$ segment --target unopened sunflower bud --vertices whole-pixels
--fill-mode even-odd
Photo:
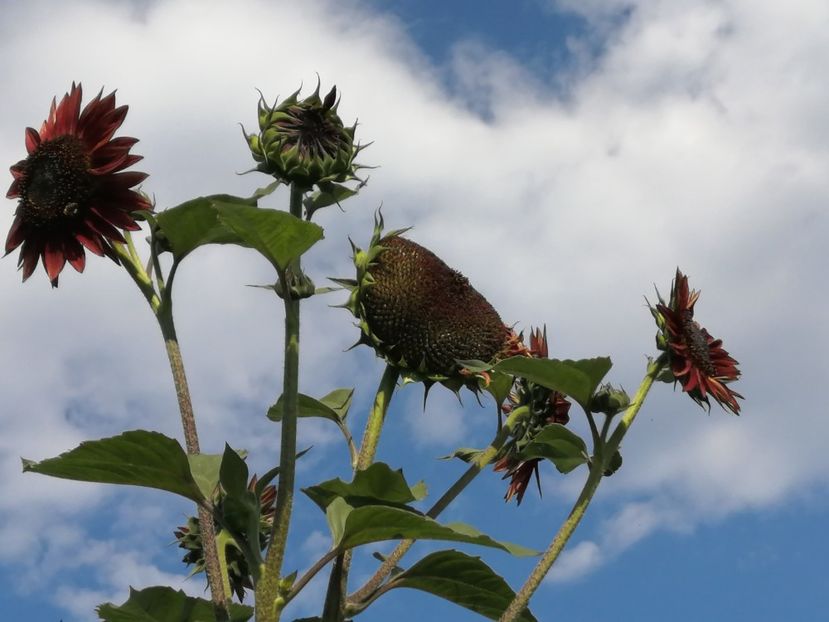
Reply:
[[[611,417],[626,409],[630,403],[630,399],[626,392],[622,389],[615,389],[611,385],[607,384],[601,387],[592,397],[590,401],[590,411],[597,413],[602,413]]]
[[[353,160],[363,147],[354,142],[355,126],[345,127],[337,112],[338,104],[336,86],[323,99],[319,97],[319,83],[313,94],[302,100],[297,99],[298,91],[279,104],[268,105],[261,97],[258,108],[259,133],[245,136],[254,159],[258,162],[257,170],[271,175],[284,183],[293,184],[305,189],[327,182],[341,183],[359,178],[355,174],[360,167]]]
[[[286,273],[286,278],[288,282],[288,289],[290,293],[290,298],[295,299],[303,299],[313,296],[316,290],[314,282],[305,274],[301,272],[297,274],[289,269]],[[285,298],[284,286],[281,279],[275,285],[274,290],[280,298]]]

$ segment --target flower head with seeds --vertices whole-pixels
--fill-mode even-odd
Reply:
[[[458,272],[448,266],[428,249],[402,236],[403,230],[393,231],[384,235],[382,217],[378,217],[371,242],[367,250],[353,249],[357,278],[336,280],[352,292],[345,306],[358,318],[361,333],[360,343],[368,344],[389,363],[399,368],[405,381],[424,381],[427,387],[438,381],[456,392],[464,385],[477,392],[479,379],[464,373],[459,361],[473,360],[492,362],[510,355],[514,340],[513,330],[505,325],[491,304]]]
[[[6,197],[19,200],[15,217],[5,243],[6,254],[20,247],[18,262],[26,281],[41,260],[53,287],[57,287],[59,275],[67,262],[80,273],[85,268],[85,249],[119,263],[112,244],[126,242],[119,229],[128,231],[140,229],[132,212],[153,209],[149,200],[133,188],[147,177],[146,173],[124,171],[142,158],[129,152],[138,139],[127,137],[112,138],[126,117],[128,106],[115,107],[115,92],[103,97],[101,91],[81,111],[82,87],[73,83],[71,90],[58,103],[53,99],[49,114],[39,130],[26,128],[25,143],[28,156],[9,168],[14,178]]]
[[[683,390],[698,404],[710,407],[709,395],[723,408],[739,415],[740,409],[737,398],[744,399],[727,385],[739,378],[738,364],[722,346],[722,341],[714,338],[694,320],[694,307],[701,292],[689,289],[688,278],[677,269],[668,304],[660,296],[657,305],[650,307],[660,329],[659,344],[668,353],[673,380],[681,385]]]

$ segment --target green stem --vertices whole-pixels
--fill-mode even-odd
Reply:
[[[174,382],[186,447],[188,455],[195,455],[200,453],[198,436],[193,408],[183,362],[172,316],[172,302],[168,290],[156,316],[163,336]],[[217,622],[229,621],[228,606],[229,595],[223,584],[223,574],[218,554],[213,514],[199,504],[198,510],[199,524],[205,558],[205,568]]]
[[[130,234],[126,231],[127,249],[121,244],[113,244],[113,248],[127,272],[141,291],[154,313],[160,327],[172,373],[179,408],[187,453],[193,455],[200,453],[197,431],[187,379],[173,321],[171,293],[170,288],[163,288],[163,281],[159,281],[161,294],[157,293],[152,280],[143,266],[136,250]],[[216,537],[212,512],[199,503],[198,510],[199,524],[205,558],[205,569],[217,622],[229,621],[228,606],[229,592],[223,584],[223,575],[216,544]],[[153,248],[153,260],[158,261]],[[156,278],[160,278],[160,268]]]
[[[357,460],[356,470],[364,470],[370,466],[374,459],[388,408],[399,377],[399,369],[389,363],[384,370],[366,426]]]
[[[608,461],[618,449],[627,431],[631,426],[656,378],[665,364],[665,358],[661,357],[649,363],[647,372],[640,385],[634,398],[601,453],[591,465],[587,480],[572,510],[556,534],[551,543],[511,603],[500,618],[498,622],[512,622],[518,618],[526,608],[530,599],[564,548],[583,517],[600,483]]]
[[[488,447],[481,451],[461,477],[444,493],[425,514],[431,518],[437,518],[442,512],[475,478],[486,466],[494,460],[510,436],[516,425],[529,414],[529,408],[521,407],[514,410],[509,416]],[[412,546],[416,540],[407,539],[400,542],[393,552],[386,558],[372,577],[358,590],[349,596],[347,614],[356,614],[371,602],[385,579],[397,565],[399,561]]]
[[[257,622],[278,622],[285,601],[280,592],[280,578],[288,537],[294,497],[298,400],[300,320],[300,300],[291,298],[290,286],[284,273],[280,273],[285,311],[283,398],[284,409],[281,430],[280,472],[278,483],[276,505],[270,543],[255,594],[256,616]],[[290,213],[297,217],[301,217],[303,191],[293,183],[290,195]],[[298,258],[295,263],[296,271],[301,270]]]
[[[399,369],[391,364],[387,364],[377,390],[374,402],[367,421],[359,453],[357,457],[355,471],[364,470],[370,466],[374,459],[388,408],[399,378]],[[323,621],[328,622],[342,622],[345,618],[347,583],[352,555],[352,551],[348,550],[338,555],[334,562],[329,581],[323,612]]]

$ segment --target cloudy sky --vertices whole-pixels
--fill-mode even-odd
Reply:
[[[25,155],[23,128],[41,125],[51,99],[81,80],[88,94],[111,89],[131,108],[121,134],[138,137],[146,189],[163,209],[197,195],[225,192],[245,195],[268,181],[261,175],[238,175],[252,165],[238,125],[254,126],[258,87],[270,99],[321,82],[340,88],[344,120],[359,119],[366,163],[380,165],[359,197],[319,215],[327,235],[305,262],[315,280],[350,275],[348,237],[365,244],[374,212],[381,202],[389,228],[415,226],[410,235],[464,273],[508,321],[524,329],[546,323],[554,357],[613,356],[612,380],[634,390],[653,351],[654,326],[642,299],[657,285],[666,292],[678,264],[702,293],[696,315],[741,363],[744,415],[706,414],[666,384],[657,387],[624,444],[624,469],[603,484],[588,517],[531,605],[538,618],[575,620],[824,619],[829,603],[826,573],[829,465],[825,388],[827,346],[825,269],[829,188],[828,4],[823,0],[541,0],[430,2],[137,0],[27,3],[6,1],[0,26],[4,102],[0,125],[0,161],[11,165]],[[141,427],[181,436],[162,342],[150,313],[131,281],[111,263],[92,257],[83,276],[67,269],[55,291],[40,270],[23,286],[12,255],[0,263],[0,402],[0,608],[8,619],[85,622],[100,601],[123,602],[129,588],[169,583],[199,595],[200,579],[186,580],[171,533],[191,510],[187,504],[148,490],[121,490],[21,474],[19,459],[51,457],[86,440]],[[249,450],[258,471],[277,460],[279,430],[263,414],[280,392],[281,306],[275,298],[245,285],[273,281],[270,266],[251,252],[223,247],[201,249],[178,272],[176,314],[205,451],[219,452],[224,441]],[[434,499],[463,466],[435,459],[462,445],[484,445],[495,428],[491,409],[435,390],[424,413],[419,388],[409,386],[396,395],[379,457],[430,483]],[[359,430],[383,366],[367,350],[344,351],[358,337],[336,294],[304,304],[302,390],[319,396],[340,385],[357,387],[353,424]],[[581,469],[564,478],[547,465],[542,471],[544,498],[531,489],[520,509],[502,502],[505,483],[486,472],[446,515],[505,539],[544,549],[586,475]],[[302,486],[346,473],[346,454],[334,429],[302,421],[300,445],[314,447],[299,467]],[[480,619],[427,595],[392,592],[365,615],[367,620]],[[323,516],[303,501],[287,563],[301,570],[329,546]],[[533,562],[476,550],[518,587]],[[290,611],[296,617],[315,614],[324,585],[315,582]],[[372,572],[371,548],[356,556],[355,580]],[[0,231],[11,225],[14,202],[0,210]],[[282,207],[288,197],[277,192],[266,205]]]

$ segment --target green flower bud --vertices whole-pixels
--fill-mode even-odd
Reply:
[[[597,413],[602,413],[611,417],[626,409],[630,404],[630,399],[626,392],[622,389],[615,389],[609,383],[601,387],[592,397],[590,403],[590,411]]]
[[[270,107],[261,97],[258,106],[259,134],[245,135],[254,160],[259,163],[256,170],[266,173],[287,184],[295,184],[307,190],[321,183],[340,183],[352,180],[360,180],[355,172],[362,167],[353,160],[363,147],[353,141],[356,125],[346,128],[337,113],[338,102],[336,86],[323,99],[319,97],[319,83],[314,93],[305,99],[298,101],[299,90],[279,104],[275,103]]]

